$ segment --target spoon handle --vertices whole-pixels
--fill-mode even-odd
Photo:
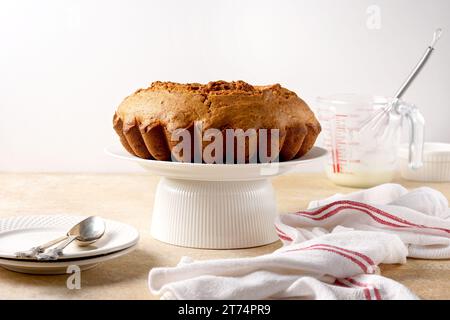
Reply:
[[[68,235],[66,235],[50,241],[44,244],[34,247],[33,247],[28,250],[23,251],[15,252],[15,256],[18,258],[33,258],[37,255],[43,252],[47,249],[60,242],[67,239]]]
[[[36,255],[37,260],[57,260],[62,254],[64,249],[78,237],[71,235],[70,234],[65,241],[56,247],[49,250],[40,254]]]

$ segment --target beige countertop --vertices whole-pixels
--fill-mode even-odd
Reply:
[[[101,264],[95,268],[82,273],[81,290],[70,290],[65,286],[68,275],[48,276],[36,276],[22,274],[0,269],[0,299],[73,299],[156,299],[150,293],[147,286],[147,275],[151,268],[161,266],[175,266],[182,256],[190,256],[196,259],[205,259],[254,256],[268,253],[281,246],[280,242],[257,248],[237,250],[207,250],[193,249],[171,246],[152,239],[149,234],[150,222],[154,193],[158,178],[147,174],[24,174],[2,173],[0,177],[0,217],[35,214],[57,214],[64,213],[82,215],[97,215],[131,224],[140,231],[141,237],[137,250],[126,256]],[[450,260],[433,261],[409,259],[406,265],[382,265],[382,274],[404,284],[423,299],[450,299]],[[322,198],[338,192],[349,192],[353,189],[334,186],[321,174],[292,174],[273,179],[280,213],[304,208],[310,200]],[[436,184],[427,184],[443,193],[450,198],[450,183]],[[410,189],[424,184],[401,181],[397,181]]]

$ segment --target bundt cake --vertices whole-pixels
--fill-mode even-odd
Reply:
[[[254,132],[278,132],[276,144],[269,136],[267,146],[275,146],[276,150],[263,150],[269,155],[271,160],[288,161],[305,155],[312,147],[321,130],[320,124],[306,103],[293,92],[282,87],[278,84],[266,86],[254,86],[242,81],[231,82],[215,81],[204,85],[195,83],[185,84],[158,81],[151,84],[150,88],[138,90],[124,99],[115,112],[113,124],[122,144],[128,152],[140,158],[167,161],[184,161],[207,162],[204,158],[198,159],[191,153],[176,148],[182,139],[172,139],[177,130],[184,129],[195,135],[190,145],[193,149],[198,148],[201,154],[214,139],[202,139],[202,134],[211,129],[223,134],[223,153],[219,155],[217,150],[213,151],[213,156],[217,155],[215,163],[239,162],[236,148],[244,148],[245,162],[251,162],[252,159],[259,162],[266,162],[259,149],[264,148],[259,144],[252,148],[252,134],[244,138],[244,144],[235,143],[232,150],[226,142],[237,138],[239,134],[234,137],[226,135],[227,129],[239,130],[240,134],[250,129]],[[260,142],[259,135],[256,135],[256,141]],[[201,141],[195,144],[196,139]],[[234,151],[231,157],[230,151]]]

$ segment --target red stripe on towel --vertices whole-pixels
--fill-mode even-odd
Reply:
[[[382,210],[367,204],[355,201],[347,200],[339,200],[341,201],[336,201],[326,205],[316,210],[310,211],[300,211],[296,214],[302,214],[312,216],[316,216],[330,208],[334,206],[343,204],[362,207],[369,210],[373,212],[400,223],[406,224],[407,226],[411,226],[421,228],[431,229],[443,231],[450,234],[450,229],[443,228],[437,227],[433,227],[422,225],[416,224],[412,222],[407,220],[391,214]],[[400,226],[403,227],[405,226]]]
[[[280,239],[287,241],[291,241],[293,240],[289,237],[279,233],[277,233]]]
[[[372,219],[381,224],[396,228],[406,228],[410,226],[406,226],[393,223],[379,218],[369,211],[364,209],[353,206],[340,206],[323,215],[319,217],[315,217],[307,212],[299,212],[296,214],[301,215],[310,218],[310,219],[318,221],[323,220],[336,214],[346,209],[351,209],[359,211],[366,214],[372,218]]]
[[[283,251],[284,252],[288,252],[312,250],[319,250],[331,252],[339,255],[351,261],[360,267],[364,272],[365,273],[370,273],[366,265],[354,257],[346,253],[330,248],[316,246],[318,247],[311,247],[313,246],[309,247],[295,249]]]
[[[351,287],[346,284],[342,282],[338,279],[336,279],[334,283],[336,285],[348,288],[349,288]]]
[[[421,228],[432,229],[443,231],[447,233],[450,233],[450,229],[443,228],[437,227],[433,227],[417,224],[414,223],[402,218],[395,216],[375,207],[371,206],[367,204],[358,202],[350,201],[350,202],[365,208],[373,211],[374,212],[389,218],[398,222],[399,222],[412,226]]]
[[[321,246],[328,247],[341,250],[345,252],[353,254],[361,258],[371,265],[371,266],[376,267],[376,265],[372,259],[366,255],[362,254],[362,253],[344,248],[332,245],[326,244],[317,244],[315,245],[310,246],[312,247],[317,246]]]
[[[352,278],[348,278],[344,279],[355,285],[361,287],[368,289],[366,290],[372,289],[374,293],[376,300],[382,300],[380,293],[378,288],[373,285],[368,284],[360,282]]]
[[[284,232],[276,225],[275,224],[275,228],[280,239],[286,240],[287,241],[291,241],[292,243],[293,239]]]

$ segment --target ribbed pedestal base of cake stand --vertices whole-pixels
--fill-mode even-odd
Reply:
[[[278,239],[274,226],[274,222],[277,212],[274,192],[270,178],[287,172],[297,167],[320,158],[327,154],[324,149],[315,147],[305,156],[296,160],[272,164],[199,164],[149,160],[141,159],[128,154],[125,150],[118,146],[105,149],[107,153],[117,158],[136,162],[149,171],[162,177],[157,188],[152,216],[151,235],[158,240],[174,245],[197,248],[222,249],[244,248],[259,246],[271,243]]]

